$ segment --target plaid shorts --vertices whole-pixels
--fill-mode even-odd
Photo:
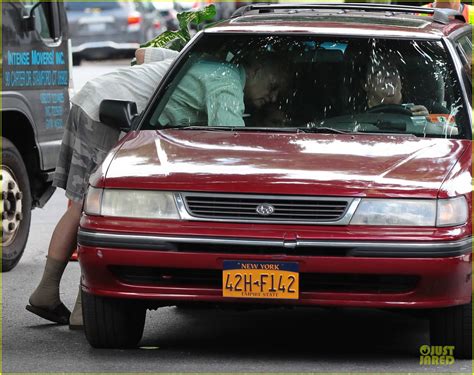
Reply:
[[[65,189],[67,198],[76,202],[82,202],[87,189],[90,176],[97,167],[101,164],[112,147],[117,143],[121,131],[91,119],[80,107],[73,105],[69,114],[64,131],[63,137],[53,181],[54,186]]]

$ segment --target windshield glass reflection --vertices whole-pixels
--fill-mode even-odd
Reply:
[[[157,103],[144,128],[149,130],[158,128],[238,130],[290,131],[328,133],[405,134],[421,137],[465,138],[469,124],[457,77],[441,42],[358,38],[271,36],[241,36],[205,35],[185,58],[167,86],[166,92]]]

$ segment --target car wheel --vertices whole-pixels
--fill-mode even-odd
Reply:
[[[472,304],[467,304],[458,306],[435,310],[430,320],[430,329],[431,345],[442,346],[454,346],[454,357],[461,359],[472,359]]]
[[[142,337],[145,323],[146,309],[140,302],[118,299],[107,298],[89,294],[82,291],[82,297],[83,317],[85,334],[88,341],[91,346],[97,348],[110,348],[123,349],[136,347]]]
[[[1,193],[2,219],[2,272],[8,272],[16,266],[23,254],[27,241],[29,233],[31,218],[32,200],[28,175],[25,165],[19,152],[15,146],[8,140],[2,137],[2,151],[1,174],[2,191]]]

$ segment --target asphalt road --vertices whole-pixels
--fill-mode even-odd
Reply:
[[[358,309],[345,310],[300,308],[292,310],[274,309],[258,311],[233,311],[166,308],[148,312],[145,334],[138,350],[95,350],[89,346],[82,332],[50,324],[25,310],[28,298],[41,276],[50,236],[55,224],[66,207],[64,195],[59,190],[44,209],[34,211],[30,236],[24,257],[14,270],[2,276],[2,301],[3,373],[94,372],[284,372],[359,372],[377,373],[392,372],[436,372],[472,373],[472,361],[457,361],[451,366],[420,366],[418,353],[421,345],[428,344],[428,323],[424,320],[395,313]],[[61,298],[66,305],[72,308],[77,291],[80,271],[78,263],[71,263],[66,270],[61,287]],[[96,64],[87,63],[75,70],[76,88],[80,87],[88,78],[115,69],[117,62]],[[118,65],[127,65],[128,61],[119,61]]]

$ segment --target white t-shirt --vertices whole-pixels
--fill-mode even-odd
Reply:
[[[95,121],[99,121],[99,107],[101,102],[106,99],[113,100],[122,100],[135,102],[139,112],[143,111],[149,100],[157,88],[159,83],[178,54],[178,52],[161,48],[147,48],[145,52],[144,64],[121,68],[115,71],[101,76],[88,81],[78,93],[71,98],[72,103],[82,108],[89,117]]]

